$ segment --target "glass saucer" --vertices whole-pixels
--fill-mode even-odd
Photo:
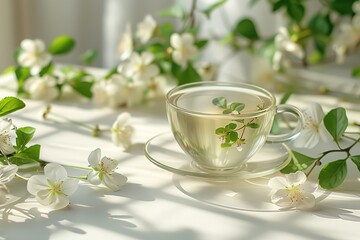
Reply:
[[[148,140],[145,146],[145,154],[148,159],[157,166],[173,173],[185,176],[190,176],[220,181],[237,180],[242,180],[256,178],[272,174],[277,172],[288,164],[291,159],[290,149],[284,144],[265,144],[257,154],[247,161],[246,166],[236,173],[223,175],[204,172],[192,165],[190,157],[186,155],[178,145],[171,132],[160,134]]]

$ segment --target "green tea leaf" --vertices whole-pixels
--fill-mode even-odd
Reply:
[[[306,169],[314,163],[317,159],[317,158],[310,157],[300,153],[296,151],[292,151],[292,157],[290,162],[286,167],[281,170],[281,174],[282,173],[286,174],[293,173],[299,170],[301,171]]]
[[[35,128],[31,127],[21,127],[23,128],[18,128],[16,131],[17,138],[16,139],[16,144],[18,152],[21,152],[25,147],[28,142],[32,139],[35,132]]]
[[[54,39],[50,45],[48,49],[48,52],[55,55],[64,54],[69,52],[73,49],[75,45],[75,40],[70,37],[66,35],[62,35]]]
[[[325,165],[321,170],[318,177],[320,186],[325,189],[332,189],[338,187],[343,182],[346,177],[347,173],[347,169],[346,160],[336,160]]]
[[[230,109],[225,109],[223,112],[223,114],[228,114],[232,113],[232,110]]]
[[[357,167],[359,172],[360,172],[360,155],[355,155],[357,156],[351,156],[351,159],[353,162]]]
[[[6,97],[0,100],[0,117],[11,113],[21,109],[25,107],[25,103],[21,100],[17,98],[13,97]]]
[[[221,127],[222,128],[218,128],[215,130],[215,134],[218,135],[222,135],[226,133],[226,132],[225,128]]]
[[[238,139],[238,133],[234,131],[233,131],[229,133],[230,140],[233,142],[237,141]]]
[[[220,0],[218,1],[206,8],[206,9],[202,11],[206,16],[209,19],[212,12],[216,9],[220,7],[225,3],[228,1],[226,0]]]
[[[324,118],[324,124],[329,133],[330,133],[335,141],[338,142],[345,131],[348,125],[348,119],[346,115],[346,111],[344,108],[340,107],[338,108],[332,109]]]
[[[243,103],[231,103],[230,108],[232,111],[236,111],[238,112],[242,111],[245,107],[245,104]]]
[[[218,98],[214,98],[212,101],[212,103],[216,106],[223,108],[227,108],[227,102],[226,98],[222,97],[216,97]]]
[[[237,125],[238,124],[232,123],[230,123],[224,127],[226,128],[224,129],[228,130],[232,130],[236,129]]]
[[[231,143],[225,142],[226,143],[222,143],[221,146],[223,148],[231,147],[233,145]]]
[[[259,36],[257,32],[256,27],[252,20],[248,18],[246,18],[241,20],[237,23],[237,24],[233,32],[234,32],[235,35],[240,35],[251,40],[258,40],[259,38]]]
[[[98,56],[98,54],[96,50],[94,49],[90,49],[85,52],[85,53],[80,56],[81,61],[86,65],[89,65],[95,61]]]
[[[249,127],[255,129],[259,128],[259,124],[255,123],[251,123],[246,125]]]

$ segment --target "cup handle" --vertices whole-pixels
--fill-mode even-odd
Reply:
[[[280,104],[282,105],[278,105],[276,110],[276,114],[278,114],[286,112],[290,113],[296,116],[298,121],[296,126],[292,131],[282,134],[277,135],[271,134],[269,134],[266,141],[269,143],[280,143],[289,141],[295,139],[300,133],[300,132],[304,125],[305,121],[304,117],[301,111],[296,107],[291,105],[285,104]]]

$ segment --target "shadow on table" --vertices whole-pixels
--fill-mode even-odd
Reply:
[[[280,211],[278,207],[270,202],[270,190],[267,186],[268,178],[264,177],[246,181],[232,181],[224,182],[207,180],[182,176],[174,175],[173,180],[174,184],[181,192],[197,200],[208,204],[231,209],[254,212],[278,212]],[[359,211],[360,207],[358,198],[360,194],[350,193],[323,192],[321,195],[317,196],[317,204],[315,208],[308,212],[320,217],[333,218],[337,218],[350,221],[360,221],[360,216],[356,215],[352,210]],[[291,210],[281,210],[281,212],[286,211],[295,211],[290,209]]]
[[[198,240],[197,234],[193,230],[185,228],[181,228],[174,231],[160,231],[155,222],[150,222],[143,218],[140,212],[131,212],[131,205],[138,202],[149,203],[155,200],[154,192],[146,188],[139,184],[132,183],[128,183],[121,191],[113,193],[107,189],[89,186],[80,185],[76,195],[72,198],[73,202],[69,206],[64,209],[55,211],[46,211],[47,208],[27,207],[28,204],[34,205],[35,200],[26,196],[7,206],[1,212],[1,234],[0,239],[21,239],[25,237],[29,239],[43,240],[48,239],[55,234],[65,233],[65,240],[69,237],[72,239],[93,239],[97,234],[96,232],[99,228],[107,232],[113,232],[113,236],[127,236],[137,239],[181,239]],[[139,230],[138,224],[145,226],[145,230]]]

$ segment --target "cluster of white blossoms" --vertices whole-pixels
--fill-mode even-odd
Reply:
[[[156,61],[154,54],[147,49],[152,39],[156,39],[156,34],[158,31],[159,25],[151,15],[147,15],[137,26],[135,37],[133,35],[130,24],[127,24],[118,44],[118,51],[121,62],[117,68],[117,73],[113,74],[109,79],[102,79],[96,82],[92,88],[93,96],[93,100],[97,105],[115,108],[121,106],[131,106],[142,102],[146,100],[163,97],[167,90],[167,85],[169,80],[173,80],[173,76],[163,73],[160,69],[159,65]],[[194,60],[198,55],[199,51],[195,44],[195,39],[193,35],[189,33],[173,33],[168,40],[169,44],[162,54],[166,54],[171,57],[172,61],[179,65],[180,67],[185,68],[189,62]],[[196,70],[203,80],[212,80],[216,74],[217,68],[215,65],[203,62],[195,65]],[[136,42],[142,44],[140,53],[137,51],[135,46]]]
[[[20,66],[30,68],[30,70],[32,77],[26,80],[24,86],[24,91],[28,94],[30,98],[40,100],[50,101],[56,99],[59,95],[59,90],[57,87],[57,79],[54,77],[46,74],[40,77],[40,71],[49,64],[52,60],[52,56],[47,52],[46,47],[43,41],[39,39],[32,40],[30,39],[26,39],[21,42],[20,47],[20,52],[18,56],[17,61]]]
[[[336,59],[338,63],[343,63],[347,52],[350,51],[354,50],[356,46],[360,43],[360,1],[355,1],[352,7],[355,14],[352,18],[352,19],[351,23],[342,23],[340,26],[340,33],[335,37],[333,45],[333,48],[336,54]]]

